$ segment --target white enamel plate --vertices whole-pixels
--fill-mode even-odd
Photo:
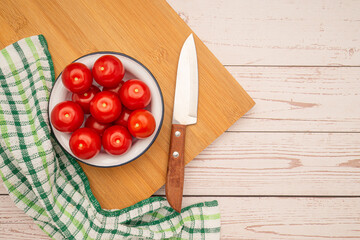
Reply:
[[[164,113],[164,104],[161,90],[155,78],[147,68],[135,59],[122,53],[110,52],[96,52],[83,56],[73,62],[79,62],[85,64],[90,70],[98,58],[104,55],[112,55],[121,60],[126,71],[124,78],[124,81],[131,79],[138,79],[146,83],[150,90],[152,98],[151,102],[147,108],[154,116],[156,123],[156,128],[153,134],[149,137],[141,140],[133,138],[133,142],[132,146],[128,152],[119,156],[115,156],[108,154],[102,149],[100,153],[95,157],[88,160],[79,159],[70,151],[69,142],[72,133],[64,133],[57,130],[53,127],[52,123],[50,123],[53,132],[57,140],[64,149],[75,158],[84,163],[98,167],[113,167],[122,165],[131,162],[139,157],[148,150],[158,136],[162,125]],[[71,100],[71,93],[64,86],[61,79],[62,73],[58,76],[50,95],[49,108],[49,116],[55,105],[61,102]],[[100,87],[94,80],[93,84]],[[85,115],[85,120],[88,116],[90,115]]]

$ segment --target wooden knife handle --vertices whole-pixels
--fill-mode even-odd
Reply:
[[[184,164],[185,142],[186,125],[173,124],[171,132],[170,146],[168,166],[166,183],[165,190],[167,199],[171,207],[176,211],[180,213],[181,211],[183,193],[184,177]]]

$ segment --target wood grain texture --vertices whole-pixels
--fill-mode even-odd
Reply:
[[[338,240],[349,239],[360,239],[360,234],[357,223],[360,221],[360,203],[359,198],[247,198],[221,197],[217,199],[221,210],[222,225],[221,228],[221,239],[242,239],[261,240],[265,239],[270,240],[299,240],[316,239],[323,240],[334,239]],[[8,196],[0,196],[0,239],[19,239],[23,240],[44,239],[49,239],[22,211],[16,208]],[[183,201],[185,206],[191,204],[214,199],[211,197],[184,197]]]
[[[359,225],[360,219],[360,198],[218,198],[219,205],[221,210],[221,240],[231,239],[236,240],[240,239],[263,240],[305,240],[316,239],[323,240],[334,239],[338,240],[351,239],[360,239]],[[189,204],[212,198],[185,198],[183,204]]]
[[[6,190],[4,185],[2,179],[0,179],[0,195],[4,195],[8,194],[7,190]]]
[[[39,0],[15,2],[9,0],[0,2],[0,25],[5,25],[12,29],[10,36],[4,36],[0,38],[1,48],[17,39],[41,33],[46,37],[54,63],[56,76],[68,64],[75,59],[87,53],[102,50],[110,50],[125,53],[135,58],[148,67],[158,81],[164,95],[165,107],[164,125],[156,141],[144,155],[135,161],[120,167],[108,169],[95,168],[84,164],[80,164],[89,179],[92,191],[103,208],[123,208],[131,205],[150,196],[165,183],[165,179],[167,167],[170,133],[177,64],[181,47],[185,39],[192,31],[164,0],[106,1],[53,1]],[[199,102],[198,123],[187,128],[187,139],[198,139],[186,145],[185,162],[189,162],[253,106],[254,102],[214,56],[196,36],[195,41],[198,55],[199,75]]]
[[[171,131],[170,144],[168,166],[166,180],[165,190],[167,199],[171,207],[176,211],[180,213],[182,208],[182,203],[184,180],[184,168],[185,164],[184,159],[185,148],[186,126],[178,124],[173,124]],[[177,155],[173,154],[177,153]]]
[[[304,65],[308,66],[321,65],[331,66],[336,65],[360,65],[360,30],[359,26],[360,16],[358,12],[360,2],[355,0],[314,1],[310,0],[300,1],[276,0],[264,1],[258,0],[254,1],[224,0],[210,1],[198,0],[188,1],[168,0],[169,3],[198,35],[224,65]]]
[[[190,163],[186,166],[185,171],[184,195],[257,195],[261,196],[274,195],[307,195],[314,196],[318,195],[335,196],[360,196],[360,139],[358,133],[265,133],[261,132],[253,133],[226,132],[202,152]],[[163,187],[157,194],[165,195]],[[0,193],[5,193],[5,189],[1,185]]]
[[[228,130],[233,131],[299,131],[312,132],[316,131],[333,132],[360,132],[360,78],[360,67],[226,67],[230,72],[258,104]]]
[[[235,195],[242,196],[257,195],[261,196],[272,195],[293,195],[297,196],[304,195],[317,196],[321,195],[334,196],[360,196],[360,141],[359,134],[355,133],[248,133],[226,132],[185,167],[184,195]],[[163,187],[157,194],[164,194]]]

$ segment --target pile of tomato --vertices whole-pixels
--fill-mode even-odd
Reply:
[[[52,124],[56,129],[62,132],[73,132],[69,142],[70,148],[74,155],[82,159],[89,159],[97,155],[101,150],[101,145],[108,154],[115,155],[120,155],[126,153],[132,146],[132,136],[139,139],[143,139],[152,135],[155,130],[156,126],[155,120],[151,112],[144,109],[151,103],[151,95],[149,87],[142,81],[137,79],[123,80],[125,74],[125,70],[122,63],[117,57],[110,55],[104,55],[96,60],[91,70],[85,65],[81,63],[70,63],[64,70],[62,74],[62,82],[67,89],[72,92],[72,101],[67,101],[57,104],[53,109],[50,116]],[[101,90],[93,84],[93,78],[103,88]],[[86,117],[84,128],[82,126]]]

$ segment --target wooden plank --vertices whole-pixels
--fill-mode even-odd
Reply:
[[[360,233],[358,230],[360,226],[360,203],[359,198],[259,198],[255,197],[247,198],[223,197],[184,197],[184,205],[217,199],[220,207],[222,224],[221,229],[221,239],[240,239],[265,240],[274,239],[279,240],[284,239],[288,240],[292,239],[296,240],[313,239],[325,240],[330,239],[337,239],[360,238]],[[16,208],[8,196],[0,196],[0,239],[19,239],[23,240],[42,239],[49,239],[21,210]]]
[[[186,166],[184,195],[325,195],[329,196],[334,195],[360,195],[360,135],[355,133],[248,133],[227,132],[218,139],[194,159],[194,161]],[[164,194],[163,188],[156,194]],[[0,188],[3,193],[4,189]]]
[[[2,180],[0,177],[0,195],[4,194],[8,194],[7,190],[6,190]]]
[[[314,239],[323,240],[334,239],[338,240],[349,239],[360,239],[360,203],[359,198],[252,198],[233,198],[221,197],[216,200],[218,200],[221,211],[221,239],[225,240],[230,239],[273,240],[299,240]],[[195,203],[206,200],[216,199],[216,198],[185,198],[184,203],[186,204]]]
[[[32,239],[46,240],[50,239],[33,221],[30,217],[25,214],[22,210],[16,207],[14,203],[8,195],[0,195],[0,239],[3,240],[34,240]]]
[[[360,109],[358,106],[360,102],[360,68],[356,67],[246,67],[226,67],[230,72],[254,99],[257,103],[255,107],[228,130],[235,131],[304,131],[308,132],[315,131],[344,132],[359,131],[360,127]]]
[[[238,64],[247,65],[360,65],[360,30],[359,26],[360,16],[358,12],[360,8],[360,2],[355,0],[314,1],[310,0],[300,1],[277,0],[263,1],[259,0],[253,1],[225,0],[210,1],[204,0],[183,1],[173,0],[166,0],[174,8],[185,21],[198,35],[223,64],[230,65]]]
[[[94,194],[103,208],[123,208],[131,205],[150,196],[165,183],[165,179],[167,167],[171,122],[177,66],[180,51],[185,39],[193,32],[189,28],[165,1],[140,0],[124,1],[74,1],[70,0],[46,1],[22,1],[18,3],[2,0],[0,4],[0,27],[3,23],[13,29],[18,39],[41,33],[46,37],[54,64],[56,75],[68,64],[75,59],[90,52],[107,50],[125,53],[135,58],[149,68],[159,82],[164,98],[164,119],[160,134],[149,150],[136,160],[123,166],[109,169],[97,168],[83,164],[80,164],[88,177]],[[199,99],[198,124],[187,127],[185,162],[189,162],[228,128],[254,105],[253,101],[230,74],[200,40],[195,35],[195,42],[198,56],[199,74]],[[12,40],[0,38],[0,42],[10,44]],[[213,88],[220,79],[222,83],[220,87]],[[194,138],[197,142],[190,142]]]
[[[0,239],[3,240],[35,240],[33,239],[40,240],[50,240],[51,238],[49,237],[34,223],[32,221],[29,217],[27,223],[11,224],[1,224],[0,227]],[[21,216],[24,217],[28,217],[26,216]]]
[[[316,195],[337,196],[349,195],[360,196],[360,134],[354,133],[242,133],[226,132],[185,167],[184,195],[283,195]],[[156,194],[164,194],[163,187]]]

